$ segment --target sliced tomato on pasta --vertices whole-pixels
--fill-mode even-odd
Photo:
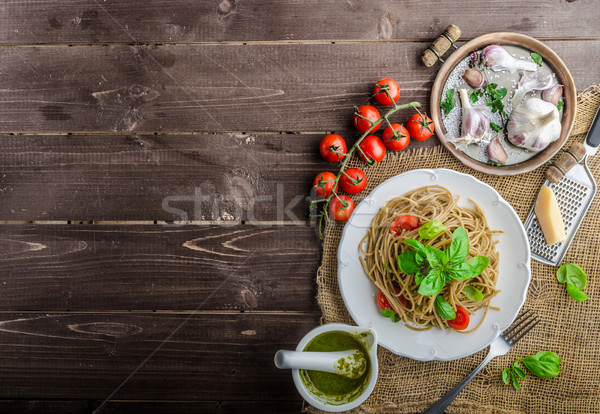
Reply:
[[[377,297],[377,300],[378,304],[382,310],[388,309],[393,310],[393,309],[389,303],[388,299],[382,291],[380,291]],[[398,299],[403,306],[407,307],[408,302],[406,298],[403,296],[398,296]],[[400,288],[396,286],[395,287],[396,294],[400,293]]]
[[[469,314],[465,308],[461,306],[456,306],[456,318],[452,320],[447,321],[450,327],[457,330],[463,330],[467,328],[469,324],[470,320]]]
[[[390,227],[390,233],[395,237],[399,236],[405,231],[409,231],[419,228],[420,224],[417,218],[411,215],[401,215],[394,220]]]

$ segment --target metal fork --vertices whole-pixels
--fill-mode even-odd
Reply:
[[[497,356],[505,355],[519,340],[539,323],[537,316],[530,310],[527,310],[518,317],[510,328],[501,334],[491,343],[489,352],[485,358],[477,368],[472,372],[454,388],[450,391],[437,402],[427,409],[423,414],[442,414],[454,399],[469,382],[494,358]]]

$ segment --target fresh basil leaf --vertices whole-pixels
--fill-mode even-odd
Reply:
[[[554,353],[550,351],[541,351],[536,354],[522,359],[521,361],[527,369],[535,375],[542,378],[553,378],[559,375],[561,359]]]
[[[468,285],[464,287],[462,291],[468,299],[478,302],[482,300],[483,300],[484,297],[482,292],[478,289],[471,285]]]
[[[380,312],[382,316],[390,318],[394,323],[398,323],[400,320],[399,316],[392,310],[390,309],[385,309]]]
[[[542,59],[541,55],[535,52],[531,52],[530,55],[534,62],[540,66],[541,66],[543,60]]]
[[[490,122],[490,126],[495,132],[499,132],[502,128],[501,126],[496,124],[492,122]]]
[[[559,101],[556,106],[557,106],[557,110],[560,111],[561,111],[564,105],[564,101]]]
[[[559,283],[566,283],[567,265],[568,264],[562,264],[557,271],[556,276]]]
[[[424,247],[422,243],[414,239],[408,239],[404,241],[404,243],[411,247],[415,248],[418,251],[420,251],[424,249]]]
[[[454,98],[454,89],[449,89],[446,94],[446,98],[444,101],[440,102],[440,107],[444,109],[445,113],[448,114],[454,107],[456,103],[456,101]]]
[[[448,262],[448,258],[444,252],[438,249],[433,248],[432,246],[426,245],[424,248],[424,253],[431,267],[435,267],[436,266],[441,265],[445,266]]]
[[[524,379],[526,378],[526,374],[525,373],[520,367],[517,366],[513,368],[515,373],[521,378]]]
[[[466,280],[473,278],[475,275],[472,265],[471,267],[467,262],[464,262],[459,265],[448,271],[448,275],[453,279],[461,281]]]
[[[419,236],[423,239],[427,239],[427,240],[435,238],[446,230],[446,228],[441,221],[437,220],[432,220],[422,225],[419,229]]]
[[[432,269],[427,276],[421,282],[418,291],[421,295],[426,296],[431,296],[439,294],[443,288],[445,284],[445,278],[443,273],[436,269]]]
[[[469,242],[468,235],[466,231],[463,227],[459,227],[453,231],[452,240],[450,247],[446,251],[446,255],[451,262],[457,264],[462,262],[467,256],[469,252]]]
[[[511,371],[511,377],[513,385],[515,389],[520,390],[521,388],[520,383],[519,385],[518,376],[513,372],[515,371]]]
[[[397,260],[398,266],[401,271],[406,274],[412,274],[417,273],[418,269],[418,264],[416,261],[416,256],[417,252],[414,250],[407,250],[399,255]]]
[[[482,256],[476,256],[465,261],[465,263],[472,267],[474,275],[471,277],[475,277],[479,275],[486,269],[489,264],[490,260],[488,257]]]
[[[452,306],[440,295],[435,298],[434,304],[436,311],[441,318],[447,320],[452,320],[456,318],[456,313]]]
[[[585,272],[581,267],[576,264],[572,263],[567,263],[562,265],[557,273],[557,277],[558,279],[558,274],[563,268],[563,273],[565,273],[565,278],[566,282],[574,285],[577,289],[582,290],[585,288],[587,280],[587,276]]]
[[[420,285],[423,279],[427,277],[431,270],[431,269],[428,262],[424,261],[418,265],[418,270],[415,274],[415,284]],[[419,255],[417,252],[417,256]]]
[[[510,375],[511,369],[509,368],[505,368],[502,372],[502,379],[505,384],[509,384],[510,380]]]
[[[477,93],[476,92],[472,92],[469,96],[472,102],[475,103],[479,100],[479,97]]]
[[[566,290],[569,295],[575,300],[580,302],[588,300],[588,296],[583,292],[576,287],[576,286],[569,282],[567,282],[566,286]]]

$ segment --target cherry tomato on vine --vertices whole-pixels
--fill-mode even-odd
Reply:
[[[333,188],[336,177],[336,175],[330,172],[320,172],[315,178],[313,182],[313,188],[316,195],[320,197],[325,198],[331,194],[332,190],[337,191],[337,184],[335,190]]]
[[[356,194],[361,192],[366,186],[367,182],[367,178],[365,172],[358,168],[349,168],[345,170],[340,179],[340,186],[342,190],[350,194]]]
[[[461,306],[456,306],[456,318],[452,320],[447,321],[450,327],[457,330],[463,330],[467,328],[469,324],[470,320],[469,314],[465,308]]]
[[[359,156],[362,161],[369,164],[369,159],[375,162],[381,162],[385,156],[386,152],[386,148],[381,139],[374,135],[367,135],[359,145],[360,151],[359,152]],[[367,160],[363,155],[363,152],[367,156]]]
[[[405,149],[408,145],[410,141],[410,136],[408,131],[405,127],[400,124],[393,123],[385,129],[382,136],[385,146],[391,150],[397,151]]]
[[[361,107],[355,108],[353,118],[354,125],[359,132],[363,133],[367,131],[371,126],[373,122],[377,121],[380,117],[379,111],[374,107],[370,105],[362,105]],[[379,121],[376,126],[371,132],[375,132],[379,127],[381,125],[381,121]]]
[[[409,231],[419,228],[420,224],[417,218],[411,215],[401,215],[394,220],[390,227],[390,233],[395,237],[397,237],[403,233],[403,231]]]
[[[345,195],[341,195],[332,199],[329,205],[329,213],[335,220],[340,221],[347,221],[350,217],[355,208],[355,204],[353,200],[349,197]]]
[[[377,301],[379,306],[382,310],[388,309],[393,310],[393,309],[389,303],[385,295],[382,291],[380,291],[377,297]],[[406,298],[403,296],[398,296],[398,299],[403,306],[407,307],[408,302]],[[399,294],[401,290],[398,286],[394,286],[394,288],[396,292],[396,294]]]
[[[410,117],[407,126],[409,133],[411,138],[420,141],[426,140],[432,136],[434,131],[434,125],[431,119],[427,116],[419,113],[420,114],[415,114]]]
[[[399,86],[395,80],[388,78],[383,78],[376,83],[374,87],[373,92],[375,99],[381,104],[387,106],[392,105],[397,102],[400,96],[400,90]]]
[[[330,134],[325,136],[324,136],[320,142],[320,146],[319,148],[321,156],[327,161],[332,162],[337,162],[343,160],[347,151],[346,141],[340,135],[334,134]]]

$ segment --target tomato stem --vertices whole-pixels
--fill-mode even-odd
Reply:
[[[398,106],[394,101],[394,107],[376,121],[372,122],[370,127],[362,134],[354,144],[346,153],[344,158],[341,162],[339,170],[334,183],[333,188],[337,188],[338,183],[346,168],[349,161],[352,157],[353,153],[357,150],[363,155],[369,165],[371,165],[375,162],[369,157],[367,157],[359,146],[366,136],[367,136],[378,127],[380,122],[385,119],[389,123],[387,118],[399,110],[411,107],[417,110],[417,112],[421,113],[418,109],[422,105],[418,102],[412,102]],[[323,207],[318,226],[320,239],[324,239],[323,226],[323,217],[326,216],[326,221],[329,221],[328,210],[329,203],[334,196],[338,199],[343,206],[347,206],[346,202],[340,199],[336,192],[332,191],[332,193],[326,198]],[[362,117],[359,113],[358,116],[362,118]]]

